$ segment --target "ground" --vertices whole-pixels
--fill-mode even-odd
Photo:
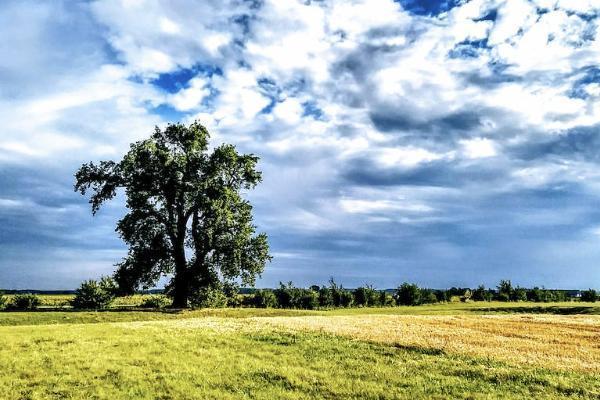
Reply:
[[[358,399],[429,398],[600,398],[600,310],[592,304],[576,303],[548,304],[471,303],[413,307],[373,308],[321,311],[234,309],[188,311],[180,313],[120,311],[97,312],[49,311],[24,313],[0,312],[0,399],[191,399],[211,398],[271,399],[354,398]]]

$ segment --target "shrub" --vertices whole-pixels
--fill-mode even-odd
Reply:
[[[497,301],[506,302],[510,301],[510,298],[508,294],[504,293],[497,293],[496,297],[495,298]]]
[[[598,293],[593,289],[589,289],[584,291],[581,293],[581,301],[588,302],[596,302],[598,299]]]
[[[8,308],[14,310],[34,310],[38,308],[41,304],[40,298],[36,295],[27,293],[28,294],[17,294],[13,296],[9,304],[8,303]]]
[[[331,292],[333,304],[336,307],[350,307],[353,303],[353,294],[347,290],[341,285],[338,286],[336,282],[332,278],[329,282],[330,284],[329,288]]]
[[[502,301],[510,301],[513,294],[513,289],[512,284],[510,280],[501,280],[498,286],[497,287],[498,291],[497,296],[497,300]]]
[[[477,301],[485,301],[487,300],[486,296],[487,292],[484,285],[479,285],[472,293],[472,300]]]
[[[433,304],[438,302],[438,299],[434,291],[430,289],[420,289],[421,293],[420,294],[420,300],[421,298],[420,304]]]
[[[367,286],[359,287],[353,291],[353,299],[354,305],[359,306],[375,306],[379,304],[379,297],[377,292],[371,285],[365,285]]]
[[[273,291],[269,290],[257,290],[254,294],[252,298],[252,306],[259,308],[273,308],[277,307],[277,299]]]
[[[340,307],[351,307],[353,304],[353,296],[351,292],[344,289],[343,289],[337,294],[338,298],[338,303]]]
[[[396,300],[398,305],[417,305],[421,303],[421,291],[417,285],[405,282],[396,290]]]
[[[215,287],[204,287],[199,289],[191,296],[189,301],[192,308],[222,308],[227,306],[229,299],[222,289],[223,288],[217,286]]]
[[[319,306],[318,295],[316,291],[309,289],[302,289],[299,300],[299,308],[312,310]]]
[[[7,299],[5,295],[4,297],[4,293],[0,291],[0,310],[4,309],[6,305],[7,301]]]
[[[108,277],[102,277],[100,281],[90,280],[82,282],[81,286],[76,291],[75,296],[71,303],[75,309],[105,309],[111,304],[115,297],[116,286],[113,280]]]
[[[509,298],[513,301],[526,301],[527,299],[527,293],[526,289],[520,287],[516,287],[512,292]]]
[[[472,294],[471,290],[470,289],[466,289],[463,293],[461,297],[460,296],[460,301],[463,302],[468,302],[471,300]]]
[[[379,294],[379,305],[384,307],[393,306],[395,305],[395,301],[393,297],[394,296],[389,295],[385,290],[381,290]]]
[[[332,291],[327,287],[323,287],[319,289],[318,296],[319,305],[322,307],[330,307],[334,306],[333,296],[332,295]]]
[[[140,305],[141,308],[156,309],[161,309],[169,307],[171,305],[171,301],[166,296],[160,295],[150,296],[145,297],[143,301]]]
[[[297,288],[294,287],[291,281],[286,284],[280,283],[280,287],[274,291],[279,307],[284,308],[296,308],[298,301],[299,294]]]

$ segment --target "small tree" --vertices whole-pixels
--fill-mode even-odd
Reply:
[[[354,305],[359,306],[375,306],[379,304],[379,299],[376,290],[370,285],[367,285],[356,288],[353,292],[353,299]]]
[[[398,305],[417,305],[421,303],[421,292],[419,288],[416,284],[412,284],[405,282],[396,290],[396,300]]]
[[[331,289],[327,287],[321,287],[319,290],[318,295],[319,305],[322,307],[330,307],[334,306],[333,298]]]
[[[501,301],[507,301],[511,300],[513,289],[512,284],[510,280],[501,280],[498,286],[497,285],[498,293],[497,299]]]
[[[307,309],[311,310],[317,308],[319,305],[318,297],[318,293],[311,289],[302,289],[299,300],[299,308],[303,309]]]
[[[598,294],[596,290],[589,288],[591,289],[586,290],[581,293],[581,301],[588,302],[596,302],[598,299]]]
[[[277,299],[273,291],[264,289],[266,290],[257,290],[254,294],[252,303],[255,307],[260,308],[273,308],[277,307]]]
[[[421,289],[421,292],[420,299],[421,304],[433,304],[438,302],[438,298],[433,290],[429,289]]]
[[[472,293],[472,300],[477,301],[485,301],[486,299],[486,289],[484,285],[479,285]]]
[[[527,299],[527,291],[525,288],[519,287],[517,286],[512,292],[510,298],[513,301],[526,301]]]
[[[14,310],[20,310],[24,311],[33,310],[37,309],[41,304],[41,300],[38,296],[34,294],[27,293],[25,294],[18,294],[14,295],[8,305],[8,308]]]
[[[329,282],[330,284],[329,288],[331,292],[334,307],[348,307],[352,305],[354,300],[352,293],[347,290],[343,288],[343,286],[336,283],[332,277]]]
[[[7,303],[7,298],[1,290],[0,293],[0,310],[5,308],[5,307]]]
[[[81,286],[77,289],[74,297],[71,303],[74,308],[79,309],[104,309],[109,307],[115,297],[116,285],[112,279],[108,277],[102,277],[99,281],[93,280],[89,280],[82,282]]]

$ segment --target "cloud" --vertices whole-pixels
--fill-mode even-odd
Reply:
[[[0,35],[12,39],[0,47],[0,116],[4,122],[0,146],[0,219],[5,227],[1,236],[0,285],[17,286],[49,275],[53,265],[60,264],[53,285],[89,277],[95,271],[108,271],[124,249],[112,231],[112,224],[124,210],[118,203],[107,208],[100,219],[91,220],[86,202],[72,191],[72,174],[83,161],[120,157],[131,142],[147,136],[156,124],[200,118],[210,129],[215,143],[226,141],[260,156],[265,182],[248,196],[256,206],[257,225],[269,233],[276,260],[260,283],[268,286],[292,278],[300,284],[325,280],[333,274],[349,285],[360,284],[372,276],[376,285],[388,286],[411,279],[430,286],[492,284],[498,278],[552,286],[589,283],[560,274],[564,264],[594,278],[595,236],[589,233],[600,224],[593,200],[600,192],[596,135],[600,118],[600,82],[597,66],[600,59],[599,7],[592,2],[497,0],[446,1],[332,0],[307,2],[294,0],[175,2],[157,0],[115,1],[96,2],[9,2],[0,9]],[[542,255],[558,248],[571,249],[555,261]],[[15,272],[8,265],[21,260],[27,272]],[[29,247],[39,249],[39,263],[31,258]]]

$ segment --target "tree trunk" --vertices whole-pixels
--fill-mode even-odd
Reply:
[[[188,308],[189,284],[187,274],[187,263],[185,255],[185,247],[183,241],[178,241],[175,251],[174,257],[175,265],[174,287],[173,300],[173,308]]]

